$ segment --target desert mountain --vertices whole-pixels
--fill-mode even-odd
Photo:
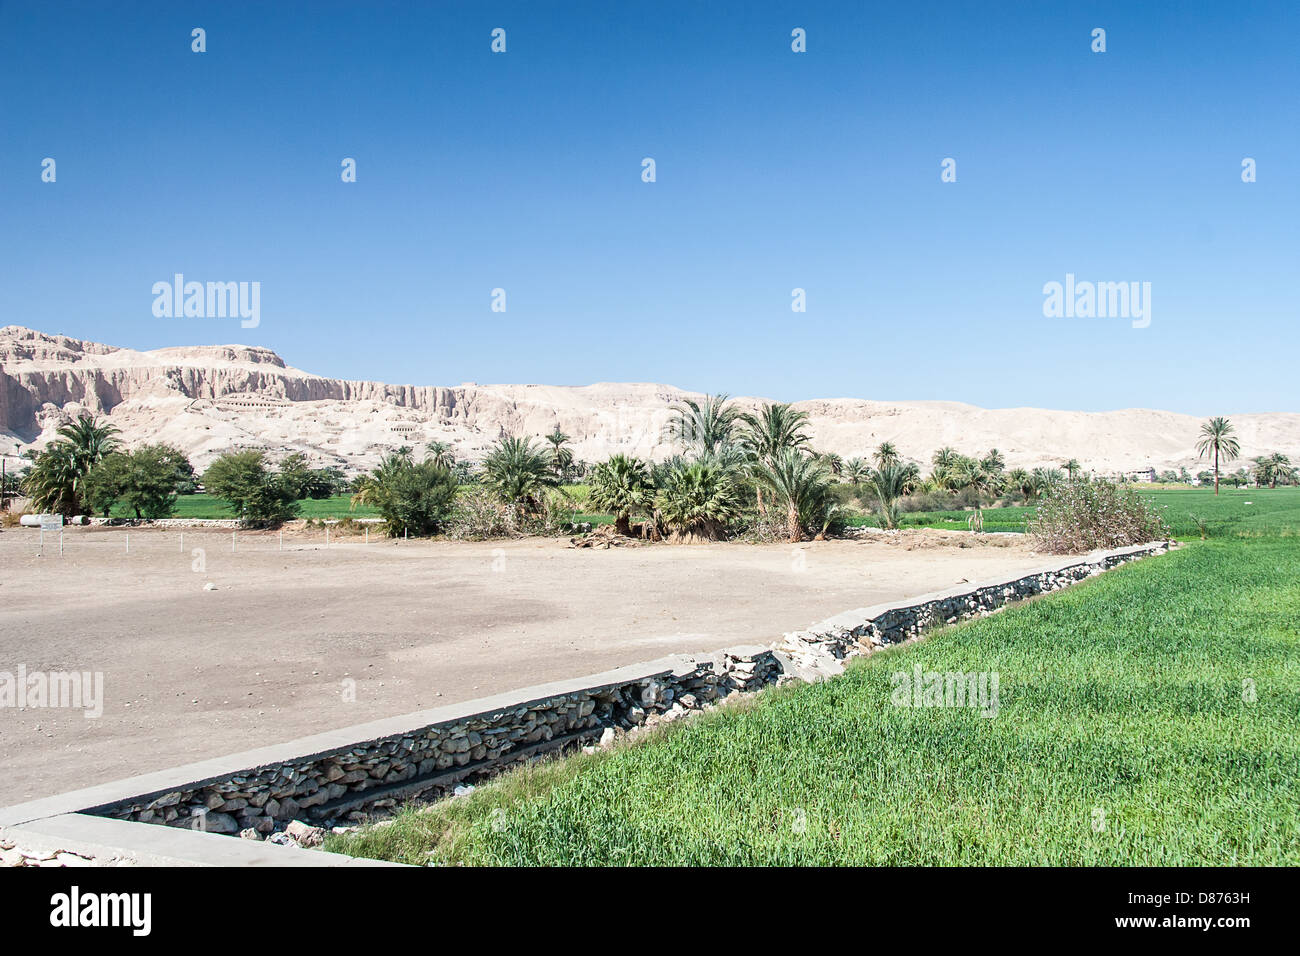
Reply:
[[[128,444],[165,440],[187,452],[199,469],[223,451],[253,448],[279,455],[300,450],[318,464],[334,464],[353,471],[374,465],[386,451],[405,445],[419,449],[430,440],[449,442],[461,458],[477,458],[504,433],[540,436],[557,427],[572,438],[575,457],[593,462],[618,451],[661,459],[674,450],[661,436],[672,403],[696,395],[667,385],[599,383],[585,386],[509,385],[413,386],[324,378],[293,368],[268,349],[239,345],[131,350],[7,325],[0,334],[0,452],[45,445],[60,424],[84,409],[109,416]],[[904,456],[928,463],[932,451],[947,444],[969,455],[1000,448],[1010,468],[1055,465],[1070,457],[1101,473],[1148,467],[1200,469],[1194,448],[1201,419],[1173,412],[1139,409],[1099,412],[1053,411],[1033,408],[985,409],[952,401],[889,402],[854,399],[816,399],[795,404],[809,414],[814,448],[864,458],[880,441],[893,441]],[[1280,451],[1300,461],[1300,413],[1229,413],[1241,441],[1243,458]],[[738,404],[753,409],[762,400],[741,398]]]

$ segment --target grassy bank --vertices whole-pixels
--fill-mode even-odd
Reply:
[[[1300,864],[1300,735],[1296,734],[1300,697],[1300,551],[1291,540],[1265,538],[1197,543],[1163,557],[1129,565],[1068,590],[991,617],[945,629],[921,644],[872,656],[831,682],[770,690],[744,708],[721,710],[604,754],[567,760],[509,775],[423,813],[406,812],[395,825],[329,842],[333,850],[418,863],[607,865],[612,864]],[[999,712],[991,719],[964,708],[907,708],[891,706],[891,674],[916,665],[927,671],[996,671],[1000,675]]]

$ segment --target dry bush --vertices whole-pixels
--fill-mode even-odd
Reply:
[[[1154,510],[1152,505],[1131,488],[1103,480],[1078,480],[1064,483],[1047,492],[1038,505],[1035,517],[1027,523],[1027,531],[1034,538],[1037,549],[1049,553],[1068,554],[1115,548],[1169,538],[1169,528]]]

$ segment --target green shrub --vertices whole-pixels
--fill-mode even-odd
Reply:
[[[176,503],[178,486],[192,476],[192,467],[184,454],[176,448],[163,444],[147,445],[130,452],[111,452],[92,467],[84,482],[84,500],[91,510],[101,512],[108,518],[114,506],[121,502],[137,519],[161,519],[171,516]]]
[[[274,527],[296,516],[298,512],[295,483],[283,475],[268,470],[264,453],[256,451],[245,451],[225,454],[216,459],[204,473],[203,484],[209,493],[228,502],[234,512],[245,524],[255,527]]]
[[[416,463],[407,454],[395,453],[386,457],[377,468],[360,483],[355,501],[373,506],[385,520],[389,537],[426,536],[441,532],[451,514],[457,495],[457,480],[450,467],[431,457]]]

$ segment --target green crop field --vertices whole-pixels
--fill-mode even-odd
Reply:
[[[344,495],[323,499],[305,499],[299,502],[299,517],[316,519],[377,516],[378,512],[370,506],[358,506],[355,510],[351,509],[349,496]],[[229,519],[235,516],[224,501],[208,494],[195,494],[179,496],[172,516],[176,518],[209,519]],[[112,517],[127,518],[132,516],[129,509],[120,505],[112,511]]]
[[[1145,490],[1142,486],[1137,486],[1138,493],[1148,498],[1179,540],[1200,539],[1199,518],[1205,522],[1207,538],[1258,535],[1300,530],[1300,487],[1289,487],[1236,490],[1222,489],[1217,497],[1211,489],[1190,488]],[[904,512],[899,523],[904,527],[925,527],[967,530],[972,512],[960,511]],[[1033,507],[984,508],[983,523],[985,531],[1024,532],[1027,518],[1033,515]],[[868,516],[851,519],[850,525],[878,525],[878,519]]]
[[[1178,499],[1209,513],[1218,534],[989,617],[937,630],[924,642],[861,659],[833,681],[768,690],[748,702],[671,725],[608,752],[559,759],[504,775],[461,798],[403,811],[394,825],[328,840],[333,850],[409,862],[526,865],[921,864],[1300,865],[1300,549],[1293,537],[1300,523],[1300,495],[1288,490]],[[993,718],[963,707],[894,707],[891,674],[918,666],[928,672],[998,672],[1000,702]]]

